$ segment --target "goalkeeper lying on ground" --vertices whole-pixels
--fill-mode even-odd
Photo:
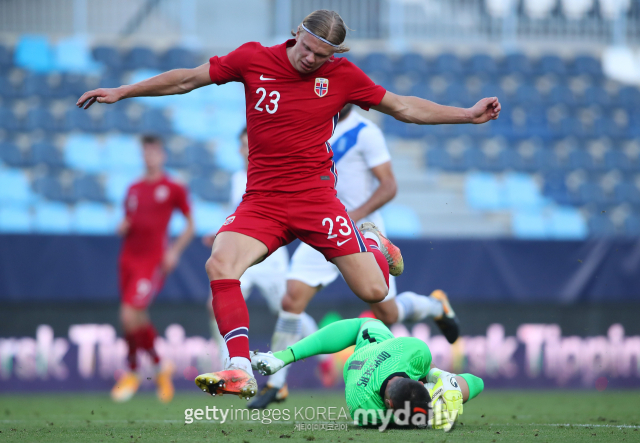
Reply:
[[[395,338],[391,332],[381,321],[368,318],[360,318],[335,322],[321,329],[283,351],[272,353],[255,353],[252,357],[252,366],[264,375],[275,373],[286,365],[314,355],[334,353],[355,345],[354,353],[346,362],[343,371],[346,401],[353,419],[361,425],[369,425],[393,422],[397,424],[413,424],[449,430],[463,410],[463,403],[477,396],[485,388],[482,379],[470,374],[456,375],[431,367],[432,356],[426,343],[416,338],[408,337]],[[401,410],[406,410],[404,417],[397,413]]]

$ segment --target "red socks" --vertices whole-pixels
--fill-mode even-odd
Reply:
[[[248,334],[249,322],[249,316],[245,300],[242,294],[239,280],[231,279],[212,280],[210,283],[213,299],[212,303],[213,309],[220,333],[224,337],[229,353],[229,358],[238,357],[242,357],[250,359]]]
[[[150,323],[136,330],[125,335],[125,340],[128,346],[128,361],[130,369],[134,372],[137,368],[137,350],[142,349],[148,352],[154,364],[158,364],[160,360],[154,347],[154,343],[157,333],[153,325]]]
[[[389,265],[385,257],[379,248],[375,240],[368,238],[363,238],[368,247],[368,250],[373,253],[376,260],[384,276],[388,289],[389,287]]]

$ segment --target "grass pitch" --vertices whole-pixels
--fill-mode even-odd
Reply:
[[[233,397],[214,398],[204,395],[181,393],[168,405],[160,404],[152,394],[142,393],[126,404],[113,404],[106,393],[22,395],[0,395],[0,441],[43,442],[185,442],[223,439],[230,442],[249,443],[286,439],[290,441],[347,442],[353,441],[382,442],[459,442],[506,442],[527,441],[544,442],[613,441],[640,442],[640,394],[636,391],[612,392],[548,391],[489,391],[467,404],[456,428],[448,433],[431,430],[388,430],[382,433],[375,429],[364,429],[348,424],[346,430],[302,431],[294,429],[298,420],[279,421],[268,425],[249,421],[229,422],[222,424],[204,419],[185,425],[185,409],[195,409],[215,406],[219,408],[242,408],[245,402]],[[286,402],[275,406],[280,410],[304,407],[332,406],[347,408],[340,392],[327,391],[293,392]]]

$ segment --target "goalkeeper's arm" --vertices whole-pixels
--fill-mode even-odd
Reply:
[[[336,353],[356,344],[357,337],[362,325],[368,321],[372,321],[372,318],[357,318],[338,321],[330,324],[322,328],[285,350],[273,353],[275,357],[283,361],[286,365],[299,360],[316,355]]]

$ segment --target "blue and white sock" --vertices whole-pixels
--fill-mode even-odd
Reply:
[[[443,313],[443,307],[441,302],[429,296],[421,295],[409,291],[399,294],[395,299],[398,310],[398,323],[405,321],[411,321],[416,322],[428,318],[440,317]]]
[[[303,314],[297,314],[286,312],[281,310],[279,314],[272,340],[271,347],[271,351],[274,352],[283,350],[299,341],[302,337]],[[289,366],[285,366],[284,368],[269,377],[268,384],[277,388],[282,388],[286,382],[286,378]]]

